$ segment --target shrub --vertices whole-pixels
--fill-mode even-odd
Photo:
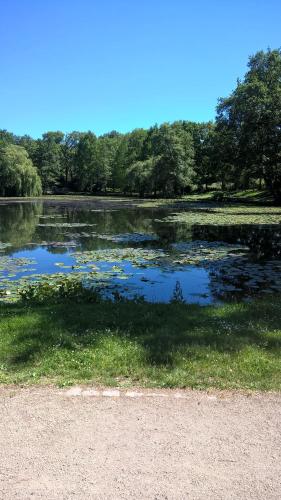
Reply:
[[[229,198],[229,194],[223,191],[218,191],[213,194],[213,200],[219,202],[227,201]]]
[[[65,278],[61,278],[61,279],[51,283],[45,282],[31,284],[27,286],[19,292],[22,302],[44,303],[48,303],[64,301],[68,300],[78,302],[99,302],[101,299],[99,294],[95,290],[84,287],[81,281]]]

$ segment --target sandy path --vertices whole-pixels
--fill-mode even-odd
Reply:
[[[249,396],[241,394],[196,392],[192,391],[181,392],[181,397],[175,397],[176,391],[154,391],[165,396],[149,396],[150,391],[144,391],[143,397],[127,397],[122,391],[119,397],[92,396],[88,394],[71,396],[69,392],[51,388],[16,389],[1,387],[0,395],[0,499],[11,499],[143,499],[281,499],[281,453],[280,449],[281,395],[273,394],[257,394]]]

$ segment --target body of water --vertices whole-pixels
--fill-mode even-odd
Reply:
[[[113,201],[38,201],[31,202],[1,202],[0,210],[0,299],[16,298],[18,288],[41,279],[53,280],[64,275],[80,275],[86,286],[95,286],[105,295],[111,297],[142,297],[146,300],[156,302],[168,302],[173,300],[207,304],[241,299],[248,300],[255,296],[275,293],[281,291],[281,228],[280,224],[256,224],[247,223],[239,224],[213,224],[203,207],[190,207],[190,224],[188,218],[189,210],[185,209],[186,219],[183,223],[172,219],[170,210],[163,209],[139,208],[129,205],[122,209],[122,204]],[[200,220],[194,221],[194,213]]]

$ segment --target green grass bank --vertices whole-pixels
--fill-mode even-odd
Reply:
[[[279,295],[271,298],[250,303],[203,307],[183,304],[156,304],[125,302],[118,303],[76,304],[72,302],[53,305],[0,305],[0,383],[10,384],[51,383],[62,385],[77,383],[87,383],[118,386],[178,387],[262,390],[281,390],[281,378],[280,348],[281,344],[281,304]]]
[[[35,197],[0,197],[0,202],[17,201],[25,202],[36,201],[79,201],[116,202],[127,204],[131,200],[133,206],[138,205],[142,207],[162,207],[177,206],[185,203],[208,202],[216,202],[216,194],[222,191],[213,189],[205,192],[197,192],[172,198],[140,198],[136,193],[131,195],[117,192],[114,193],[109,191],[107,194],[93,194],[74,192],[70,192],[67,194],[52,194]],[[261,205],[273,205],[273,199],[269,192],[264,190],[248,189],[249,190],[229,191],[225,192],[226,198],[221,202],[233,202],[254,204]]]

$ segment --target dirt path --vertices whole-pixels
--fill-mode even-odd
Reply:
[[[125,391],[104,393],[78,389],[64,390],[49,388],[15,389],[1,387],[0,395],[0,499],[6,499],[130,499],[267,499],[279,499],[281,495],[280,469],[281,461],[280,440],[281,394],[257,394],[249,396],[241,394],[187,391],[142,391],[142,395]]]

